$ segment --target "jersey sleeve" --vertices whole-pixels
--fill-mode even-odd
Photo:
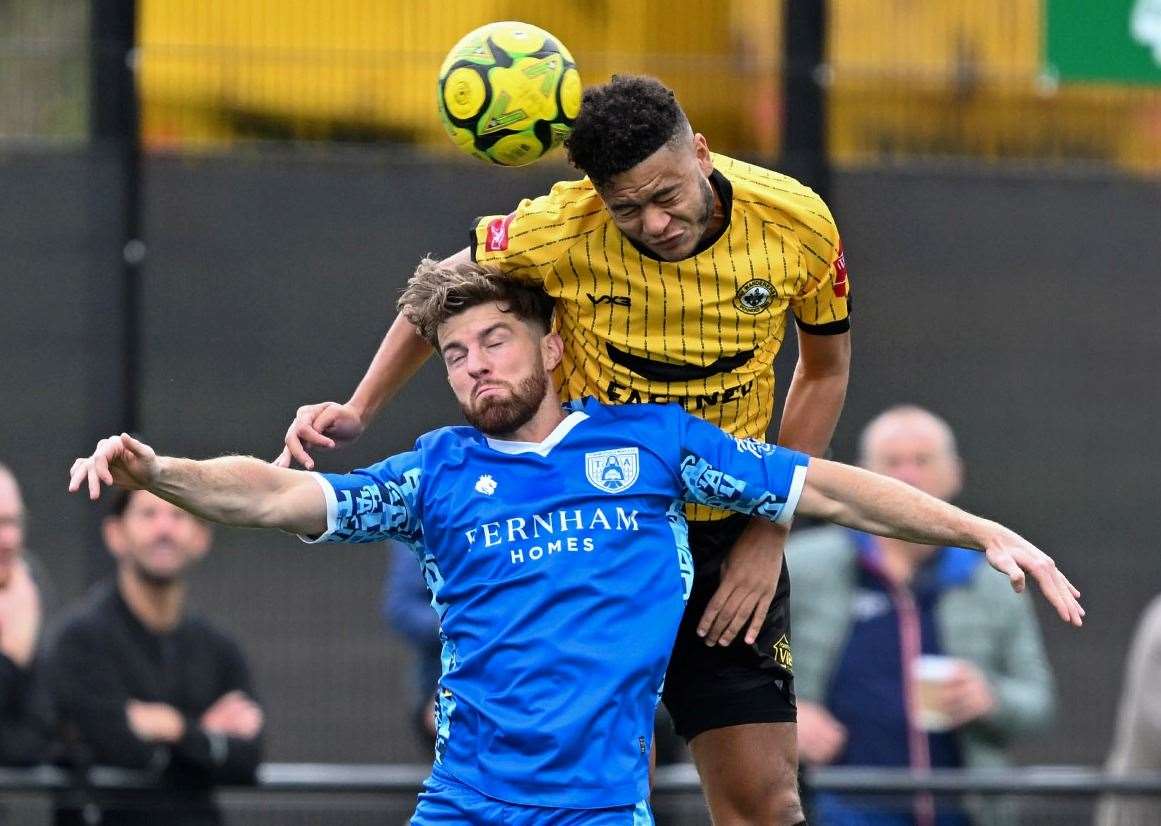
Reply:
[[[313,474],[323,490],[327,506],[327,530],[318,537],[301,537],[305,542],[366,543],[394,539],[414,545],[422,541],[419,498],[422,454],[419,450],[393,456],[375,465],[345,474]]]
[[[805,482],[809,455],[752,439],[741,439],[728,434],[712,424],[679,410],[681,418],[680,479],[686,501],[760,517],[787,526],[791,521]]]
[[[515,210],[507,215],[492,215],[479,218],[472,227],[470,245],[472,259],[480,265],[496,267],[512,277],[541,284],[552,270],[555,262],[564,255],[576,238],[575,225],[583,215],[578,212],[575,181],[556,184],[548,194],[532,199],[523,199]]]
[[[826,206],[819,200],[816,205],[818,209],[805,213],[800,231],[802,259],[805,265],[805,278],[797,293],[790,301],[790,307],[798,325],[804,332],[819,335],[832,335],[849,331],[850,287],[843,245],[836,226]]]

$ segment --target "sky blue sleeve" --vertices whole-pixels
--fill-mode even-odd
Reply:
[[[805,481],[809,455],[752,439],[740,439],[726,433],[716,426],[682,411],[678,411],[681,436],[680,478],[687,501],[761,517],[785,525],[790,523]]]
[[[327,504],[327,531],[317,538],[302,537],[306,542],[365,543],[394,539],[415,546],[423,540],[419,508],[419,489],[421,474],[421,452],[413,451],[389,458],[377,464],[345,474],[313,474],[323,489]]]

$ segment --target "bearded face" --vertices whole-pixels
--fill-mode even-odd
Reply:
[[[183,578],[189,570],[209,549],[210,529],[189,513],[146,491],[135,491],[131,495],[125,510],[120,516],[107,518],[103,529],[106,542],[121,566],[129,570],[139,580],[155,586],[167,585]]]
[[[501,436],[511,434],[530,421],[542,403],[547,391],[547,374],[537,358],[537,370],[515,383],[489,381],[482,386],[483,394],[476,396],[469,402],[459,403],[464,416],[473,427],[490,436]]]
[[[523,321],[495,302],[474,306],[451,317],[439,327],[439,341],[449,380],[462,412],[469,423],[482,432],[492,437],[510,437],[535,418],[549,394],[549,370],[560,357],[556,349],[560,340],[545,334],[539,325]]]

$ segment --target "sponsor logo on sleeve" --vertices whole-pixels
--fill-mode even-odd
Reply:
[[[847,266],[845,260],[845,251],[842,243],[840,239],[837,251],[837,257],[834,263],[835,277],[834,276],[833,291],[837,297],[846,297],[848,292],[848,277]]]
[[[492,220],[487,226],[485,242],[485,252],[495,252],[507,250],[509,241],[509,228],[515,216],[514,212],[506,216]]]

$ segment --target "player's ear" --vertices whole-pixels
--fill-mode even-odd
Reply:
[[[554,370],[560,363],[563,353],[563,343],[561,338],[557,332],[550,332],[541,338],[541,347],[542,359],[546,369],[550,371]]]
[[[962,460],[957,456],[953,456],[950,463],[948,484],[950,488],[950,492],[946,499],[950,500],[955,498],[962,491],[964,479],[964,466]]]
[[[193,560],[200,560],[209,552],[212,541],[212,529],[209,523],[194,517],[194,524],[190,527],[189,549]]]
[[[119,559],[125,554],[126,542],[122,521],[123,517],[109,516],[102,521],[101,532],[106,546],[114,558]]]
[[[708,177],[713,170],[713,163],[712,159],[706,138],[702,133],[695,133],[693,136],[693,146],[698,165],[703,175]]]

